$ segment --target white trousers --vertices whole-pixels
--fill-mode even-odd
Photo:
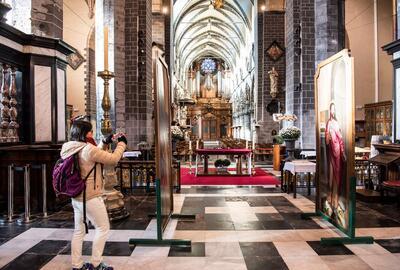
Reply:
[[[103,200],[101,197],[97,197],[86,201],[86,211],[87,219],[95,226],[95,235],[93,241],[91,262],[96,268],[103,260],[102,256],[105,244],[110,228],[109,220],[106,208]],[[85,226],[83,222],[83,202],[72,199],[72,205],[74,209],[75,228],[71,244],[72,268],[80,268],[83,266],[82,251],[82,247],[85,235]]]

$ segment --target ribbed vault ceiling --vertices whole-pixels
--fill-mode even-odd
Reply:
[[[253,41],[250,37],[253,30],[253,0],[224,0],[222,8],[216,8],[212,5],[210,0],[178,0],[174,2],[173,19],[175,63],[175,68],[179,73],[188,69],[193,62],[205,57],[213,57],[223,59],[231,70],[236,68],[245,48],[250,48],[249,43]]]

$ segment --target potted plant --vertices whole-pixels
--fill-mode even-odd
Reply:
[[[227,173],[227,170],[229,166],[231,163],[228,159],[217,159],[214,163],[214,165],[217,171],[217,173]]]
[[[298,128],[294,126],[289,126],[291,127],[287,127],[280,130],[279,134],[285,142],[286,148],[288,155],[287,161],[288,160],[293,160],[294,158],[294,154],[295,144],[296,140],[300,138],[301,134],[301,130]]]
[[[274,135],[276,136],[273,136],[273,144],[276,145],[282,145],[284,142],[284,138],[283,140],[282,136],[278,135]]]

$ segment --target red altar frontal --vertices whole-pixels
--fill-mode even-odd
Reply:
[[[251,176],[252,172],[252,160],[251,162],[252,154],[252,150],[248,149],[198,149],[195,150],[196,156],[196,176],[199,175],[205,176],[210,175],[215,175],[215,173],[210,173],[208,161],[209,161],[209,156],[215,155],[216,156],[221,155],[234,156],[237,158],[236,171],[235,173],[220,174],[218,175],[225,176],[232,176],[239,175],[241,176],[246,175]],[[247,167],[244,173],[242,167],[242,158],[247,156]],[[202,156],[204,160],[203,167],[203,171],[199,173],[199,168],[198,166]]]

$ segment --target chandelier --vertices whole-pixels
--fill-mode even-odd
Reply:
[[[213,5],[215,9],[218,9],[223,7],[223,0],[210,0],[211,4]]]

